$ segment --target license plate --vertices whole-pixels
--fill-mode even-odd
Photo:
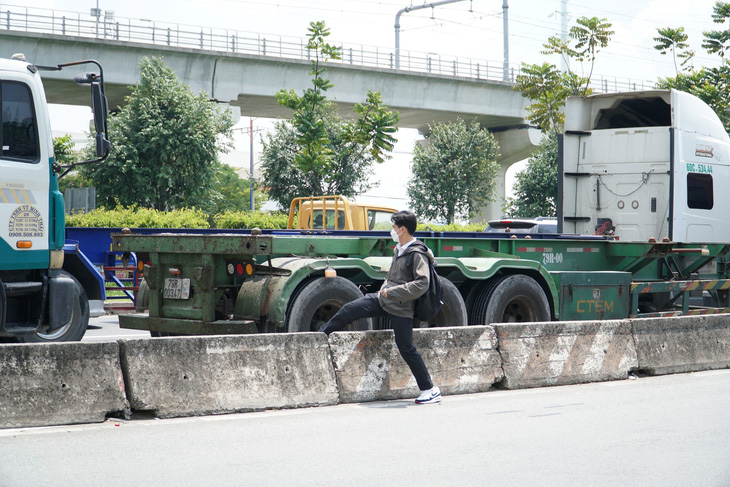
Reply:
[[[190,289],[190,279],[166,278],[163,294],[163,297],[167,299],[189,299]]]

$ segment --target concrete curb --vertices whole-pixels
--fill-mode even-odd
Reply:
[[[632,319],[633,335],[638,357],[638,367],[641,372],[654,375],[710,370],[730,367],[730,315],[704,315],[666,318]]]
[[[345,403],[417,397],[419,390],[409,368],[400,356],[391,329],[382,331],[334,333],[328,337],[341,401]],[[496,382],[502,379],[501,359],[497,350],[497,342],[494,328],[490,326],[435,328],[414,330],[414,344],[421,354],[428,368],[434,383],[439,386],[443,394],[460,394],[486,391]]]
[[[103,343],[71,343],[0,346],[0,428],[43,426],[104,421],[107,414],[132,409],[153,411],[159,418],[229,413],[276,408],[290,408],[416,397],[419,388],[397,350],[391,330],[382,331],[335,333],[328,338],[322,333],[312,333],[140,339]],[[639,370],[652,375],[730,368],[730,314],[595,322],[559,322],[425,329],[414,330],[414,343],[423,356],[434,381],[446,395],[487,391],[495,384],[508,389],[515,389],[625,379],[631,371]]]
[[[62,343],[6,345],[0,346],[0,428],[24,427],[99,422],[103,421],[108,413],[121,411],[127,408],[124,384],[120,363],[119,346],[116,342],[106,343]]]
[[[631,369],[637,369],[637,355],[628,320],[595,322],[559,322],[516,324],[495,324],[505,377],[501,385],[508,389],[515,389],[625,379]]]
[[[326,335],[319,333],[301,333],[198,337],[184,337],[126,340],[120,340],[122,363],[131,408],[139,410],[153,410],[158,417],[190,416],[249,411],[273,408],[288,408],[330,405],[338,403],[338,394]]]

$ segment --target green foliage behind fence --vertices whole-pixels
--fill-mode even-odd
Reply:
[[[478,223],[460,224],[456,223],[444,225],[428,224],[417,224],[417,231],[451,232],[483,232],[488,223],[484,222],[482,223]]]
[[[228,212],[219,214],[214,217],[215,227],[223,229],[251,229],[257,227],[263,229],[286,229],[288,222],[288,215],[276,213],[248,212]]]
[[[197,209],[183,209],[166,212],[143,208],[134,207],[130,208],[118,207],[110,210],[100,208],[85,214],[66,215],[66,227],[150,228],[211,228],[210,221],[214,223],[214,228],[227,229],[251,229],[257,227],[263,229],[287,229],[288,215],[280,213],[250,212],[227,212],[218,214],[212,217]],[[474,232],[479,232],[484,230],[486,223],[442,225],[428,224],[418,224],[417,231]]]
[[[110,210],[100,208],[85,214],[66,215],[66,227],[106,227],[117,228],[121,227],[138,228],[209,228],[208,215],[197,209],[183,209],[165,212],[144,208],[133,207],[129,208],[118,207]]]
[[[154,228],[211,228],[210,221],[214,222],[216,228],[229,229],[250,229],[256,227],[264,229],[279,229],[286,228],[288,219],[286,215],[257,212],[228,212],[219,214],[212,217],[198,209],[184,209],[165,212],[144,208],[133,207],[129,208],[118,207],[110,210],[100,208],[85,214],[66,215],[66,227]]]

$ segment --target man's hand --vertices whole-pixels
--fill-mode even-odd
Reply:
[[[383,297],[386,298],[387,298],[387,290],[381,290],[380,292]]]

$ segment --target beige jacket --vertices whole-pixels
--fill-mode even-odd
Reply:
[[[400,255],[396,250],[389,270],[387,274],[386,279],[381,287],[381,291],[386,290],[387,297],[383,296],[382,292],[378,294],[379,305],[388,313],[400,317],[414,317],[415,300],[426,292],[429,286],[429,264],[435,260],[432,252],[425,244],[417,240],[406,248]],[[413,270],[409,265],[411,259],[407,255],[413,252]]]

